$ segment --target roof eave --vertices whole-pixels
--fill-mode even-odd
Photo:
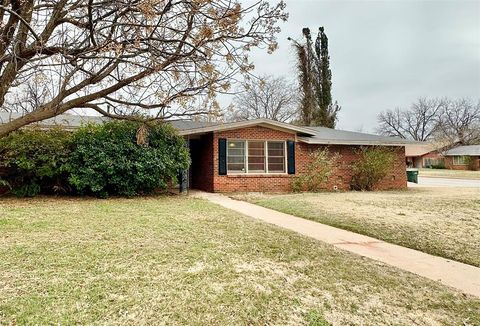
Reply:
[[[299,133],[313,136],[316,134],[309,129],[292,125],[287,123],[280,122],[266,119],[258,119],[254,120],[251,120],[220,124],[212,126],[196,128],[182,130],[178,133],[183,136],[191,135],[202,134],[210,132],[223,131],[245,128],[256,126],[261,126],[269,128],[276,129],[296,134]]]
[[[364,141],[358,140],[360,141],[350,140],[342,140],[320,139],[311,139],[303,137],[299,137],[298,140],[305,143],[309,144],[326,145],[360,145],[371,146],[375,145],[382,146],[404,146],[409,143],[397,142],[372,141]]]
[[[480,154],[478,153],[444,153],[441,155],[446,156],[480,156]]]

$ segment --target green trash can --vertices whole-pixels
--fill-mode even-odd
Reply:
[[[418,169],[416,169],[408,168],[406,174],[407,172],[407,178],[408,182],[418,183],[418,173],[419,173]]]

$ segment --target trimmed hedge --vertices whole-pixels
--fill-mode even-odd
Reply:
[[[112,121],[99,125],[87,125],[72,133],[59,130],[24,130],[16,132],[0,140],[0,168],[6,168],[7,173],[0,177],[0,184],[6,184],[16,196],[34,196],[40,193],[64,193],[105,197],[112,195],[131,196],[151,193],[157,190],[166,190],[169,184],[175,182],[179,171],[186,169],[190,163],[189,153],[184,141],[169,124],[161,124],[143,125],[139,123],[127,121]],[[137,141],[137,135],[143,138]]]

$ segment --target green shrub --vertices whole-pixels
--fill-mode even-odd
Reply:
[[[19,131],[12,133],[6,137],[0,138],[0,169],[4,171],[1,182],[2,186],[7,186],[15,195],[23,197],[26,196],[31,197],[43,192],[47,193],[62,192],[68,191],[65,174],[64,165],[67,162],[70,151],[70,142],[71,134],[65,131],[56,128],[48,130],[28,129]]]
[[[386,147],[371,146],[369,147],[361,147],[357,152],[359,159],[352,164],[353,177],[351,183],[351,188],[355,190],[367,190],[369,191],[373,190],[378,182],[382,180],[392,168],[395,160],[395,155],[393,150]]]
[[[437,164],[431,165],[431,169],[446,169],[445,163],[442,161]]]
[[[100,125],[88,125],[78,130],[73,136],[73,150],[68,164],[69,180],[79,194],[91,194],[101,197],[116,194],[126,196],[150,193],[157,189],[165,190],[170,182],[175,181],[179,171],[187,168],[189,164],[189,154],[182,137],[180,137],[170,125],[162,124],[153,125],[148,127],[148,142],[143,145],[137,144],[137,132],[145,129],[139,123],[123,121],[113,121]]]
[[[331,174],[335,172],[337,164],[339,160],[339,153],[330,154],[328,149],[324,149],[319,149],[311,153],[310,154],[310,162],[305,172],[298,176],[293,180],[292,187],[293,191],[297,192],[304,191],[308,191],[315,192],[325,190],[327,186],[328,180]]]

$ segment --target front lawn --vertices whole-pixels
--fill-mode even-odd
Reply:
[[[320,242],[248,218],[201,200],[184,197],[154,197],[150,198],[100,200],[43,198],[27,200],[0,199],[0,324],[141,324],[248,325],[283,324],[336,325],[469,325],[480,324],[480,299],[467,296],[439,284],[368,259],[341,251]]]
[[[456,260],[480,267],[480,188],[417,188],[404,191],[388,192],[311,193],[279,195],[237,195],[236,199],[243,199],[273,209],[333,226],[345,229],[432,254]]]
[[[439,169],[419,169],[419,176],[424,177],[450,178],[459,179],[463,179],[480,180],[480,171],[459,170]]]

